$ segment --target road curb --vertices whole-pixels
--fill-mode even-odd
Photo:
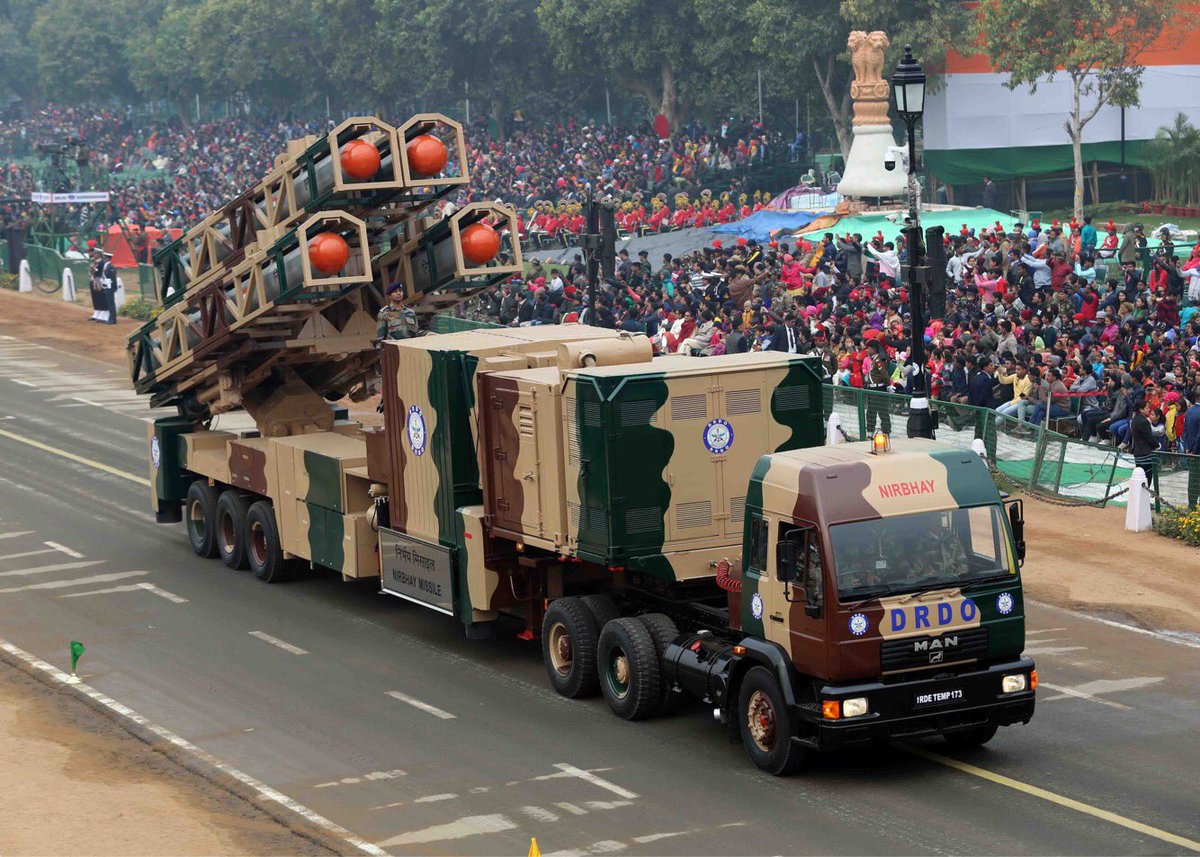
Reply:
[[[186,748],[178,745],[157,732],[150,726],[114,710],[103,702],[83,690],[87,685],[69,685],[41,666],[9,650],[9,645],[0,640],[0,662],[39,682],[54,692],[79,702],[116,725],[126,733],[175,764],[270,817],[291,832],[330,854],[344,854],[355,842],[313,823],[301,813],[278,801],[265,798],[261,792]]]

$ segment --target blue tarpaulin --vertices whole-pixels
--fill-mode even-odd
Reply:
[[[743,219],[730,223],[710,227],[710,232],[728,234],[764,242],[769,240],[772,232],[783,230],[789,234],[805,227],[818,218],[829,214],[832,212],[796,212],[761,210]]]

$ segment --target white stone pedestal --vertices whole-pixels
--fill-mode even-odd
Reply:
[[[885,197],[904,196],[907,186],[907,177],[902,163],[897,161],[895,169],[889,171],[884,168],[884,161],[889,147],[895,145],[891,127],[887,125],[866,125],[853,127],[854,138],[843,177],[837,189],[840,194],[851,197]]]

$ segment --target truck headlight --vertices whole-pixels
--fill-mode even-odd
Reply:
[[[864,698],[854,698],[842,700],[842,711],[844,719],[866,715],[869,711],[868,699]]]
[[[1006,694],[1024,691],[1027,686],[1027,676],[1023,673],[1006,675],[1002,679],[1002,693]]]

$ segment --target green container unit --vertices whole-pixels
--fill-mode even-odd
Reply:
[[[191,479],[183,471],[184,451],[183,436],[192,432],[194,428],[192,421],[178,417],[157,418],[149,428],[150,473],[156,517],[160,523],[178,522],[180,518],[180,504],[186,498]]]
[[[736,552],[742,537],[745,499],[754,462],[763,454],[823,444],[820,370],[816,359],[783,355],[753,354],[690,360],[675,359],[573,372],[563,395],[568,447],[567,478],[579,488],[577,509],[568,495],[569,514],[578,521],[577,553],[581,558],[613,568],[630,568],[672,580],[679,577],[666,557],[693,550],[727,546]]]

